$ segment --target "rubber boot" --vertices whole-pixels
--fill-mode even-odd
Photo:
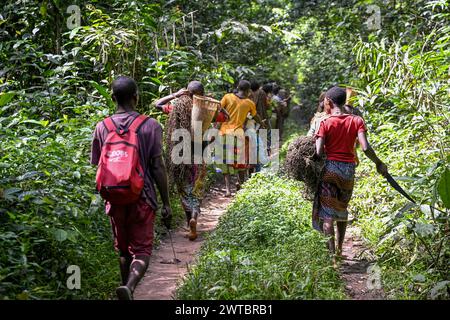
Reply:
[[[190,230],[188,237],[190,241],[193,241],[198,237],[196,228],[197,224],[197,220],[199,213],[198,211],[195,211],[192,216],[192,217],[189,222],[189,226]]]
[[[130,270],[130,266],[133,259],[131,259],[133,258],[129,255],[124,254],[119,257],[120,268],[121,278],[121,284],[125,286],[128,281],[128,278]]]
[[[132,262],[131,262],[128,280],[126,284],[121,286],[116,289],[116,293],[119,300],[133,300],[133,294],[137,284],[142,278],[144,276],[149,264],[150,256],[135,256]]]

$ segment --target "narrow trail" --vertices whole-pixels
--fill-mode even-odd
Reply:
[[[344,241],[343,248],[343,254],[344,258],[341,263],[339,271],[344,282],[346,292],[350,299],[355,300],[382,300],[386,298],[382,289],[370,289],[375,286],[368,284],[369,277],[368,268],[373,263],[362,257],[365,250],[362,240],[357,235],[357,228],[349,224]]]
[[[157,250],[155,249],[151,257],[149,267],[146,274],[137,287],[134,294],[134,300],[169,300],[173,299],[177,285],[183,278],[195,261],[198,252],[205,240],[207,235],[214,230],[218,222],[219,218],[225,211],[232,198],[228,198],[224,197],[225,191],[224,186],[217,182],[209,191],[206,195],[203,201],[197,227],[198,237],[195,241],[189,241],[187,238],[188,229],[185,224],[174,230],[171,230],[173,245],[177,259],[181,261],[177,264],[171,264],[166,262],[172,261],[174,257],[169,235],[162,240],[161,244]]]

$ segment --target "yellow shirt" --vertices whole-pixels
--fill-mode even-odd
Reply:
[[[253,101],[247,98],[246,99],[242,99],[232,93],[224,95],[221,101],[221,106],[229,113],[230,117],[229,121],[222,124],[220,130],[220,135],[227,134],[235,134],[235,131],[239,129],[243,129],[249,111],[253,117],[257,114],[256,107]]]

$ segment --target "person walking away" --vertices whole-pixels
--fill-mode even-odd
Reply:
[[[260,84],[256,81],[252,81],[251,84],[251,93],[249,97],[255,104],[256,106],[257,113],[260,117],[263,122],[267,124],[268,119],[268,115],[267,111],[268,107],[268,101],[266,92],[262,89],[261,90]]]
[[[106,201],[106,212],[110,219],[113,231],[115,248],[119,253],[120,269],[122,284],[115,290],[119,300],[132,300],[135,287],[147,270],[153,245],[153,234],[155,215],[157,208],[157,200],[154,183],[158,188],[163,205],[162,210],[163,220],[166,226],[170,228],[172,213],[170,205],[166,171],[162,156],[162,127],[156,120],[139,114],[135,109],[138,101],[138,90],[136,82],[132,78],[120,76],[112,82],[112,98],[117,107],[114,114],[97,124],[93,136],[91,155],[91,164],[98,165],[97,176],[97,189]]]
[[[320,123],[329,116],[324,110],[324,103],[325,93],[327,92],[322,92],[320,96],[319,97],[319,103],[316,112],[313,117],[310,123],[310,128],[307,134],[308,137],[314,137],[317,133],[320,127]]]
[[[276,120],[276,124],[275,128],[279,130],[279,139],[282,140],[284,116],[288,107],[288,102],[290,99],[290,97],[284,97],[282,96],[281,87],[276,84],[274,85],[273,86],[273,95],[272,99],[275,103]]]
[[[230,175],[234,174],[238,174],[238,181],[237,188],[239,189],[241,184],[244,182],[247,168],[245,165],[239,164],[234,164],[237,160],[237,151],[235,147],[235,140],[240,139],[245,139],[244,128],[248,113],[252,115],[254,120],[263,128],[265,128],[265,126],[257,112],[255,103],[248,98],[251,90],[250,82],[245,80],[241,80],[238,85],[237,92],[227,94],[222,98],[221,103],[222,107],[227,111],[230,117],[229,121],[222,123],[219,134],[225,139],[224,148],[222,158],[218,157],[216,158],[217,167],[221,170],[224,175],[226,187],[226,197],[231,196],[230,181]],[[226,156],[228,154],[227,150],[233,150],[233,163],[228,163]]]
[[[346,98],[346,90],[339,87],[333,87],[325,93],[324,104],[325,112],[331,116],[321,122],[319,130],[316,136],[316,150],[317,156],[326,155],[326,162],[313,206],[313,226],[316,230],[323,231],[325,235],[329,236],[328,247],[331,253],[335,254],[334,221],[337,225],[337,257],[341,256],[347,223],[348,213],[347,208],[352,195],[354,184],[355,164],[354,143],[357,137],[367,157],[375,163],[377,171],[384,176],[388,173],[387,167],[377,156],[367,140],[366,134],[367,130],[363,119],[358,116],[344,113],[343,109]]]
[[[197,230],[197,224],[201,211],[201,203],[203,196],[204,188],[204,184],[206,177],[206,164],[195,164],[191,157],[191,164],[175,164],[170,157],[171,157],[173,147],[179,142],[177,141],[172,141],[172,136],[175,130],[180,129],[184,129],[191,132],[191,116],[193,105],[193,95],[204,96],[204,87],[200,81],[191,81],[186,88],[181,89],[177,92],[159,99],[155,104],[156,108],[168,114],[169,118],[166,125],[167,129],[166,134],[167,158],[166,162],[168,166],[169,176],[171,182],[175,183],[186,218],[187,224],[189,228],[188,239],[193,241],[198,237]],[[191,135],[191,151],[194,152],[194,141]]]
[[[251,90],[250,99],[255,103],[257,112],[261,119],[266,125],[268,130],[267,134],[267,138],[269,139],[270,133],[270,123],[268,113],[269,103],[267,95],[258,82],[254,80],[251,83]],[[255,172],[259,172],[261,169],[261,163],[265,163],[262,161],[266,161],[267,155],[267,150],[260,150],[263,146],[267,147],[267,144],[263,142],[259,136],[256,136],[258,152],[258,164],[255,165],[254,170]],[[250,125],[253,129],[257,130],[255,123],[251,123]],[[247,125],[248,124],[255,121],[252,119],[247,121]],[[259,159],[263,157],[265,159]]]
[[[272,89],[273,87],[271,83],[266,83],[262,86],[262,90],[265,92],[266,96],[266,100],[265,104],[266,104],[267,119],[266,123],[267,127],[267,153],[269,156],[271,152],[270,147],[271,149],[271,129],[275,126],[272,126]]]

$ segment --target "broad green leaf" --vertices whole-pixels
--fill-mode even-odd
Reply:
[[[64,230],[60,229],[56,229],[54,233],[55,238],[58,242],[62,242],[66,240],[68,237],[68,233]]]
[[[262,25],[261,27],[267,32],[270,34],[272,34],[272,28],[270,26]]]
[[[104,97],[107,102],[108,106],[112,107],[114,105],[110,94],[108,89],[106,88],[94,81],[90,81],[90,82],[99,93]]]
[[[77,27],[75,28],[70,32],[69,39],[73,39],[74,37],[81,28],[82,27]]]
[[[438,191],[439,195],[443,202],[443,203],[446,208],[450,208],[450,170],[446,169],[443,173],[439,181],[438,186]]]
[[[426,237],[433,234],[434,233],[434,229],[433,225],[424,223],[416,223],[414,227],[414,231],[420,236],[422,237]]]
[[[9,200],[14,200],[15,198],[15,196],[14,195],[22,191],[20,188],[8,188],[10,189],[5,189],[3,192],[3,198]]]
[[[15,95],[17,93],[11,92],[2,92],[4,93],[0,93],[0,107],[4,106],[5,105],[10,102]]]
[[[418,274],[413,277],[413,281],[422,283],[426,281],[426,277],[422,274]]]
[[[28,123],[40,125],[44,127],[46,127],[48,125],[49,121],[45,120],[41,120],[41,121],[29,119],[30,120],[24,120],[20,122],[21,124],[26,123]]]

